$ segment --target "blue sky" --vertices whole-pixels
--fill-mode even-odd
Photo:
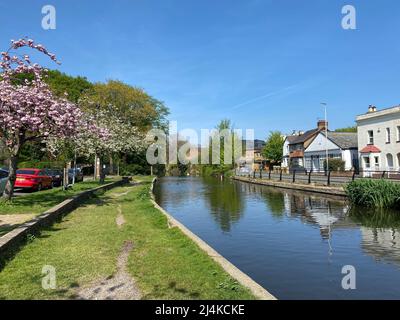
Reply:
[[[18,2],[19,11],[13,2],[0,0],[0,48],[7,49],[10,40],[26,36],[44,44],[62,60],[61,71],[74,75],[83,75],[92,81],[103,81],[107,79],[117,79],[143,88],[155,97],[165,102],[171,110],[170,120],[178,120],[179,128],[213,128],[220,119],[229,117],[237,128],[254,128],[256,138],[265,138],[270,130],[292,131],[315,128],[317,119],[323,117],[322,101],[328,102],[330,128],[353,125],[355,116],[366,111],[369,104],[374,104],[379,108],[399,105],[400,47],[400,3],[396,0],[341,1],[331,0],[245,0],[180,0],[54,1],[22,0]],[[41,27],[41,7],[47,4],[55,5],[57,12],[57,29],[45,31]],[[342,30],[341,25],[341,9],[346,4],[353,4],[357,11],[357,30]]]

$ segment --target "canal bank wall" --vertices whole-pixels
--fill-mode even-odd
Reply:
[[[239,269],[230,262],[215,250],[199,237],[192,232],[165,210],[160,206],[156,203],[153,191],[157,178],[154,178],[152,182],[150,193],[152,202],[155,208],[156,208],[163,214],[167,217],[168,221],[168,225],[171,227],[176,227],[182,231],[185,235],[198,245],[199,248],[203,250],[206,254],[222,267],[228,274],[242,285],[250,290],[254,296],[261,300],[277,300],[277,298],[275,297],[264,288],[246,274]]]
[[[234,180],[261,185],[279,188],[311,192],[317,193],[337,196],[346,198],[347,196],[343,188],[344,187],[336,187],[326,186],[311,184],[304,184],[287,182],[281,181],[269,180],[256,178],[252,178],[240,176],[233,176],[232,179]]]

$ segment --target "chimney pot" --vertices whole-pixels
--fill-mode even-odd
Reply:
[[[323,130],[328,128],[328,122],[327,122],[324,120],[319,120],[317,124],[317,128],[320,130]]]
[[[372,105],[369,105],[368,109],[368,113],[372,113],[377,111],[377,110],[376,106]]]

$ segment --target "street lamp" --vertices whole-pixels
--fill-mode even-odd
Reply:
[[[322,101],[321,105],[324,107],[325,119],[325,134],[326,138],[325,142],[326,160],[326,174],[328,173],[329,167],[328,149],[328,133],[327,116],[327,103],[323,103]]]

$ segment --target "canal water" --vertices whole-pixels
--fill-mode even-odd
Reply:
[[[228,180],[222,181],[212,178],[183,178],[170,177],[160,179],[154,189],[156,202],[240,269],[251,277],[279,299],[400,299],[400,212],[387,212],[350,209],[348,205],[342,200],[305,192],[289,191]],[[344,266],[354,267],[356,289],[343,289],[342,280],[349,273],[342,274]],[[344,282],[350,284],[348,276]]]

